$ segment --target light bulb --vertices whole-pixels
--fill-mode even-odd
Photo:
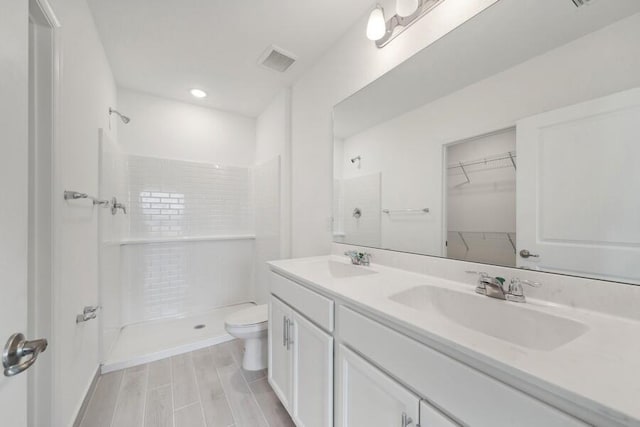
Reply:
[[[382,39],[386,33],[386,24],[384,14],[382,7],[378,5],[371,13],[368,21],[366,34],[368,39],[374,41]]]
[[[415,13],[419,6],[420,0],[396,0],[396,12],[398,16],[402,17],[406,17],[410,16]]]
[[[207,93],[204,91],[200,89],[194,89],[196,88],[190,90],[191,95],[197,98],[203,98],[207,96]]]

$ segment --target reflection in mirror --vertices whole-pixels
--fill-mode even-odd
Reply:
[[[502,0],[334,107],[334,240],[338,242],[513,267],[517,267],[640,284],[640,170],[635,163],[640,156],[640,30],[640,2],[636,0],[596,1],[578,9],[572,0]]]
[[[516,267],[516,261],[516,138],[514,128],[446,146],[447,169],[446,218],[447,230],[445,250],[448,258]]]

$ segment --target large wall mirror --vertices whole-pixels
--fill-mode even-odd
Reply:
[[[640,284],[640,0],[594,0],[579,8],[570,0],[501,0],[335,107],[334,112],[334,238],[336,242],[630,283]]]

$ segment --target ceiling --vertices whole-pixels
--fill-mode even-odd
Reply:
[[[375,1],[367,0],[172,0],[88,0],[117,83],[121,87],[238,113],[249,116],[257,116],[281,89],[290,85],[356,22],[374,6]],[[258,58],[272,44],[284,49],[298,57],[296,62],[286,73],[280,73],[258,66]],[[198,87],[205,90],[209,96],[198,101],[189,94],[189,89]]]

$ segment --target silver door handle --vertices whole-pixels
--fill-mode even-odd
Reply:
[[[4,347],[2,358],[4,370],[4,375],[8,377],[16,375],[24,371],[34,364],[39,354],[46,350],[48,343],[46,339],[39,339],[31,341],[27,341],[22,333],[16,333],[11,336]],[[20,360],[26,356],[32,356],[24,362]]]
[[[294,343],[293,342],[291,331],[291,327],[292,327],[294,323],[293,320],[288,319],[287,330],[287,350],[291,349],[290,348],[290,345]]]
[[[283,316],[283,346],[286,347],[287,345],[287,317],[285,316]]]
[[[519,253],[522,258],[527,258],[531,257],[535,258],[539,258],[541,256],[538,254],[534,254],[530,252],[530,251],[526,249],[522,249]]]

